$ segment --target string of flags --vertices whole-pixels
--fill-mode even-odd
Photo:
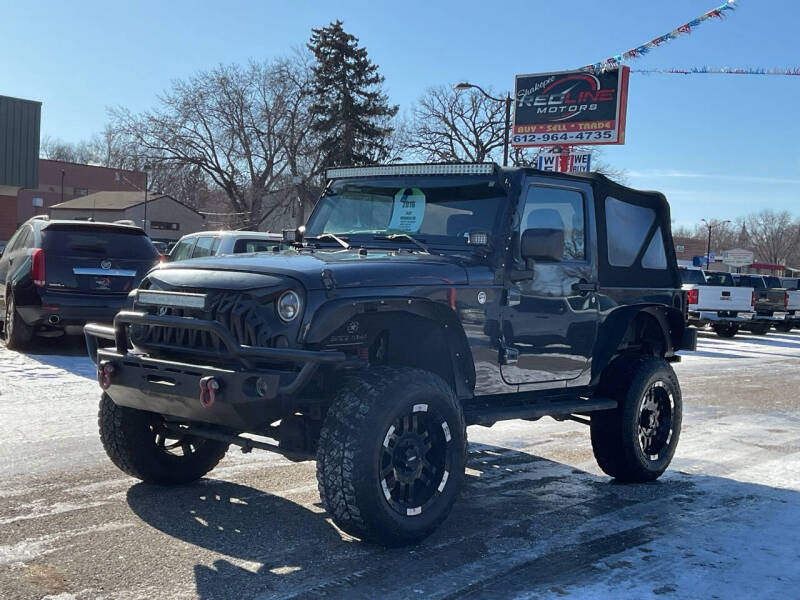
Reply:
[[[719,68],[707,67],[695,67],[687,69],[679,68],[630,69],[633,73],[656,74],[682,74],[686,75],[703,74],[724,74],[747,75],[769,75],[792,76],[800,76],[800,68],[796,67],[790,68],[739,68],[723,67]]]
[[[680,36],[689,34],[704,22],[713,19],[723,19],[727,12],[736,9],[735,0],[728,1],[661,36],[657,37],[646,43],[596,63],[584,66],[581,70],[595,73],[599,73],[617,68],[620,64],[645,55],[651,50]]]

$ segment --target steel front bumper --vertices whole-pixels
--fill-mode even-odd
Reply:
[[[108,395],[118,405],[153,412],[183,420],[213,423],[244,431],[252,430],[276,420],[282,412],[280,399],[298,393],[308,382],[322,364],[344,365],[348,359],[344,353],[337,352],[242,346],[219,323],[183,317],[150,315],[146,313],[122,311],[114,319],[113,327],[89,323],[84,328],[89,355],[98,366],[98,379]],[[127,325],[141,325],[190,328],[210,332],[220,338],[235,366],[228,368],[202,365],[203,352],[188,347],[180,349],[193,363],[159,359],[132,351],[127,335]],[[254,366],[264,361],[278,365],[275,369]],[[101,347],[101,340],[114,342],[114,347]],[[216,389],[208,391],[212,382]]]

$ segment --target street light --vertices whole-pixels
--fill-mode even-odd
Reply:
[[[705,219],[701,219],[701,222],[704,223],[708,231],[707,246],[707,269],[711,270],[710,269],[710,264],[711,234],[713,227],[722,225],[732,222],[729,220],[727,220],[714,223],[710,223]]]
[[[490,95],[478,85],[466,82],[462,82],[453,85],[453,89],[457,91],[461,91],[469,89],[476,89],[489,99],[497,102],[501,102],[505,103],[505,117],[504,138],[503,161],[503,166],[508,166],[509,139],[510,133],[510,120],[512,99],[509,92],[505,98],[498,98]]]
[[[148,178],[149,172],[151,169],[151,165],[147,162],[143,167],[143,171],[145,175],[144,196],[144,211],[143,228],[146,234],[148,229],[147,226],[147,206]]]

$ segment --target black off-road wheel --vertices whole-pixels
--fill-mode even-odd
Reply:
[[[736,323],[719,323],[717,324],[713,324],[712,327],[715,332],[719,337],[726,338],[733,338],[738,333],[739,329],[739,325]]]
[[[682,416],[682,403],[680,386],[672,368],[664,359],[653,357],[642,357],[627,359],[623,357],[617,360],[605,377],[601,389],[603,394],[617,400],[619,404],[616,410],[595,412],[591,417],[591,437],[594,454],[599,465],[605,473],[622,482],[645,482],[655,480],[666,470],[674,455],[679,438]]]
[[[127,407],[117,406],[107,394],[103,393],[100,401],[99,426],[102,443],[107,454],[114,464],[125,473],[148,483],[169,484],[187,484],[202,477],[214,468],[227,452],[228,444],[221,442],[187,435],[164,428],[164,419],[156,414]]]
[[[459,493],[464,477],[466,450],[466,430],[461,408],[449,386],[437,375],[423,370],[398,367],[375,367],[343,381],[326,416],[317,451],[317,480],[322,502],[338,527],[354,537],[390,546],[398,546],[420,541],[434,531],[447,517]]]
[[[8,348],[14,350],[23,350],[29,347],[34,337],[34,330],[32,326],[27,325],[17,311],[13,295],[7,293],[6,298],[6,304],[3,327],[5,343]]]
[[[769,331],[771,326],[770,323],[759,323],[757,324],[752,324],[749,329],[752,334],[757,335],[766,335]]]

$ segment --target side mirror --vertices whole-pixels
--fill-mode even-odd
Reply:
[[[521,239],[521,245],[520,250],[522,258],[526,261],[526,265],[530,261],[553,262],[559,262],[563,260],[564,246],[564,233],[562,229],[546,228],[529,228],[523,232]]]

